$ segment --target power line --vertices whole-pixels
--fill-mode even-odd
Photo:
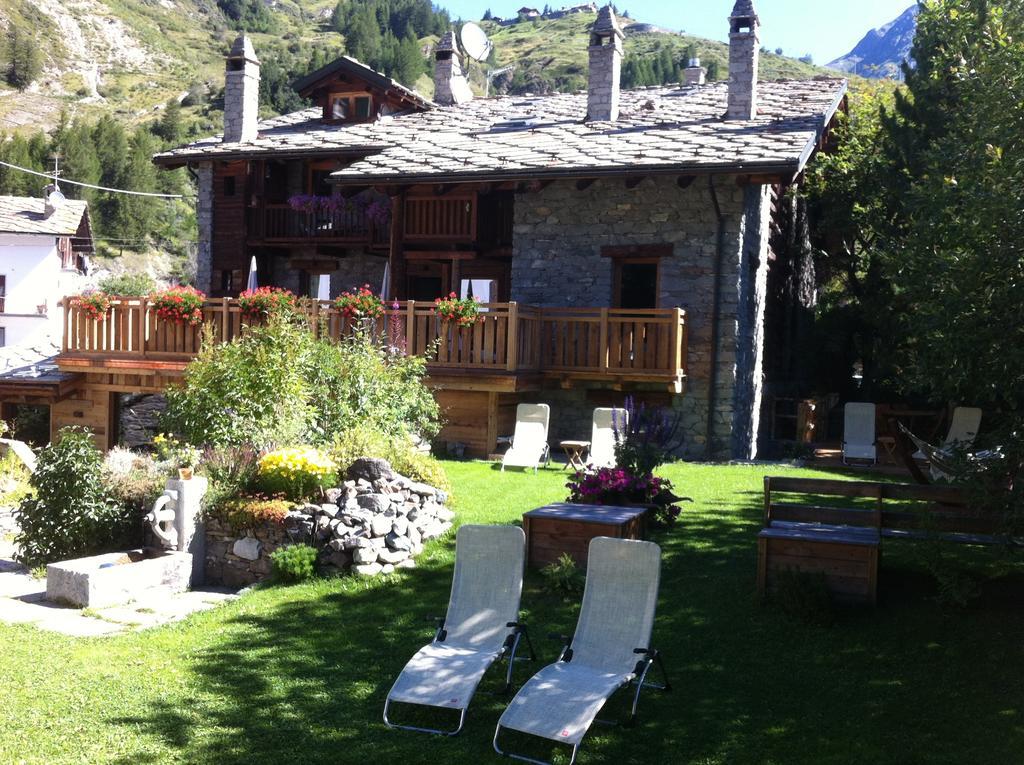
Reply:
[[[86,183],[73,181],[63,178],[56,178],[54,174],[49,174],[33,170],[2,161],[0,161],[0,165],[12,169],[59,182],[86,188],[108,192],[147,197],[152,197],[170,199],[181,199],[183,195],[135,191],[105,187]]]

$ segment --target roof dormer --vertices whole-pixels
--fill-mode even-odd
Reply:
[[[323,109],[323,121],[339,124],[369,122],[385,115],[427,110],[435,105],[421,95],[350,57],[343,56],[296,82],[293,87],[303,97],[311,99]]]

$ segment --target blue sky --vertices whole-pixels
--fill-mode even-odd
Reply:
[[[785,54],[797,57],[811,53],[816,63],[825,63],[847,53],[871,29],[884,24],[899,16],[914,0],[763,0],[754,0],[762,25],[762,43],[770,49],[783,48]],[[713,39],[725,39],[727,35],[727,18],[734,0],[615,0],[617,7],[628,12],[635,19]],[[488,7],[497,16],[512,16],[517,8],[535,3],[514,0],[434,0],[456,17],[479,19]],[[581,1],[549,0],[548,4],[555,8]],[[539,2],[536,7],[543,8],[544,2]]]

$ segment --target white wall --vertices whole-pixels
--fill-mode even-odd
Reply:
[[[60,344],[63,324],[62,297],[79,292],[84,279],[76,270],[62,270],[60,254],[57,249],[57,237],[50,235],[24,235],[2,234],[0,238],[0,275],[6,276],[6,295],[4,310],[0,315],[0,327],[5,328],[5,345],[36,345],[49,341]]]

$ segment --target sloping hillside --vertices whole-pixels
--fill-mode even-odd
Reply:
[[[33,36],[42,52],[42,72],[24,92],[0,85],[0,130],[50,128],[56,125],[62,110],[75,117],[112,113],[124,122],[141,122],[153,117],[170,98],[194,97],[186,102],[194,133],[212,132],[219,121],[213,103],[222,86],[223,56],[239,23],[227,17],[216,0],[0,0],[0,24]],[[533,91],[577,89],[585,84],[587,27],[594,14],[579,14],[562,18],[504,26],[483,22],[497,46],[490,68],[516,64],[516,72],[495,82],[498,90]],[[344,49],[344,38],[331,27],[332,0],[274,0],[264,3],[273,31],[252,34],[268,74],[273,66],[282,81],[299,74],[312,53],[331,55]],[[626,57],[664,57],[664,50],[678,63],[693,45],[705,64],[717,65],[719,77],[726,77],[727,48],[726,44],[659,30],[627,23]],[[772,54],[762,56],[762,78],[813,77],[825,70]],[[425,73],[413,85],[430,96],[431,80]],[[472,79],[482,90],[483,66],[477,66]],[[434,38],[422,38],[421,49],[427,55]]]

